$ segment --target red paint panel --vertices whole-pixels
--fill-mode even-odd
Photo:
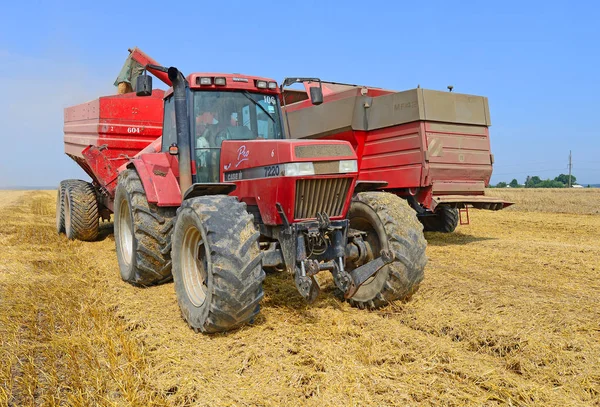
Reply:
[[[492,170],[490,145],[487,128],[475,126],[446,126],[445,131],[431,131],[432,124],[424,122],[424,128],[431,130],[426,132],[427,147],[429,164],[426,168],[426,185],[432,185],[438,182],[458,182],[462,181],[475,182],[479,185],[488,185]],[[479,191],[484,191],[482,186]]]
[[[457,166],[465,166],[465,170],[467,170],[466,166],[473,165],[491,165],[490,157],[490,153],[486,151],[473,151],[462,149],[456,149],[444,148],[442,157],[434,157],[430,156],[430,163],[435,163],[454,164]]]
[[[393,168],[380,168],[373,170],[369,170],[361,169],[359,175],[359,180],[372,181],[384,181],[388,182],[387,188],[410,188],[418,186],[420,182],[421,170],[422,168],[420,163],[418,164]]]
[[[237,188],[230,194],[238,197],[240,201],[249,202],[255,200],[259,208],[263,222],[268,225],[273,225],[282,224],[283,222],[277,212],[276,203],[280,203],[289,221],[294,220],[294,210],[296,189],[296,180],[301,179],[317,179],[340,178],[341,174],[334,174],[315,177],[275,177],[245,180],[236,182]],[[332,220],[345,219],[348,210],[352,196],[350,192],[345,200],[342,216],[335,217],[331,217]],[[355,182],[356,176],[348,176],[354,180],[350,190],[352,192]]]
[[[367,137],[366,142],[372,142],[381,140],[389,138],[408,136],[418,134],[420,130],[419,125],[419,121],[415,123],[409,123],[401,125],[378,130],[371,131],[367,132]]]
[[[434,182],[432,188],[433,195],[449,195],[447,194],[455,195],[459,194],[470,195],[470,194],[477,195],[483,195],[485,186],[482,181],[462,182]]]
[[[391,152],[399,152],[412,151],[416,150],[420,152],[421,140],[418,133],[413,133],[408,135],[391,137],[377,141],[372,141],[370,140],[365,143],[365,147],[363,153],[364,155],[368,156],[380,154],[388,154]]]
[[[484,181],[489,178],[492,170],[492,165],[471,165],[445,164],[431,164],[429,167],[429,172],[433,177],[432,182],[439,181],[472,181],[479,180]]]
[[[65,152],[70,156],[99,184],[106,187],[109,193],[114,192],[114,180],[112,171],[103,171],[98,166],[107,164],[100,161],[105,161],[109,163],[111,168],[118,168],[127,163],[129,159],[160,137],[162,130],[163,108],[163,99],[164,91],[156,89],[150,97],[139,98],[133,93],[121,95],[104,96],[90,102],[66,108],[64,112],[64,134]],[[90,146],[99,147],[103,156],[86,157],[83,152]]]
[[[350,147],[351,154],[346,156],[341,156],[333,158],[327,157],[308,157],[298,158],[295,154],[295,146],[324,145],[348,145],[348,143],[343,141],[325,140],[255,140],[239,141],[227,140],[222,143],[221,156],[221,179],[223,179],[223,171],[231,171],[283,163],[307,161],[323,161],[332,160],[357,159],[354,150]]]
[[[133,151],[137,152],[161,135],[163,110],[163,91],[155,90],[152,96],[144,98],[137,97],[133,94],[106,96],[94,101],[66,108],[64,115],[64,128],[66,148],[70,154],[81,156],[81,151],[89,145],[101,146],[107,144],[105,154],[112,158],[117,157],[122,154],[134,155],[129,153]]]
[[[463,135],[432,133],[427,132],[427,141],[428,147],[434,140],[442,142],[444,148],[472,150],[479,151],[485,151],[489,154],[489,142],[486,136],[481,136]]]
[[[231,194],[239,197],[240,201],[245,201],[250,198],[254,198],[259,208],[263,222],[268,225],[274,225],[283,223],[277,212],[276,203],[281,204],[288,219],[293,219],[294,196],[293,192],[295,188],[295,178],[289,177],[275,177],[273,178],[254,179],[236,182],[237,188]]]
[[[224,180],[224,171],[234,171],[284,163],[304,161],[324,161],[350,159],[356,159],[354,151],[346,141],[322,140],[260,140],[238,141],[229,140],[222,143],[221,158],[221,180]],[[334,174],[309,177],[288,177],[282,176],[235,181],[237,188],[231,193],[244,202],[255,202],[258,206],[264,223],[270,225],[283,224],[277,211],[276,204],[280,203],[289,221],[294,220],[295,193],[297,179],[315,178],[322,179],[346,177],[352,178],[355,183],[357,174]],[[295,146],[308,146],[311,145],[347,145],[352,155],[337,157],[307,157],[299,158],[295,156]],[[342,216],[330,218],[335,220],[345,218],[351,198],[351,193],[346,197]]]
[[[171,160],[168,153],[157,153],[155,154],[144,154],[132,161],[141,179],[148,201],[162,207],[165,206],[181,206],[181,192],[178,181],[173,172],[172,166],[176,165],[176,161]]]
[[[419,164],[420,166],[422,154],[420,150],[409,150],[407,151],[394,151],[387,153],[368,156],[363,156],[361,171],[385,168],[394,167],[398,167]]]
[[[84,149],[82,153],[85,158],[86,164],[93,174],[93,178],[97,179],[101,186],[105,188],[111,196],[114,196],[114,192],[116,188],[116,180],[118,176],[117,167],[118,169],[117,163],[112,160],[110,160],[104,155],[102,150],[94,146],[89,146],[88,148]]]
[[[361,160],[359,164],[360,168],[360,179],[375,181],[388,181],[388,188],[395,188],[414,187],[420,185],[421,170],[423,161],[422,146],[423,142],[419,130],[419,123],[408,123],[403,125],[367,132],[355,132],[364,133],[364,137],[358,137]]]

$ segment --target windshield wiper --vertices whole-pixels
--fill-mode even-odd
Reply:
[[[252,102],[258,107],[275,123],[277,123],[276,121],[268,111],[261,105],[255,100],[251,97],[248,91],[243,91],[242,94],[248,99]]]

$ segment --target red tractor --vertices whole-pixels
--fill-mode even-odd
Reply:
[[[358,180],[357,155],[347,141],[287,140],[280,105],[280,89],[272,79],[236,74],[194,73],[186,77],[174,67],[163,68],[136,49],[131,56],[172,88],[165,92],[152,89],[152,78],[144,74],[137,77],[135,93],[107,97],[65,109],[65,151],[92,177],[92,183],[74,180],[60,182],[57,209],[57,229],[71,238],[94,240],[98,233],[99,218],[109,219],[113,212],[117,256],[122,279],[139,287],[158,284],[173,278],[178,301],[185,320],[198,332],[228,331],[253,320],[259,311],[266,269],[284,269],[293,275],[299,294],[313,302],[320,290],[314,275],[322,271],[331,272],[337,291],[355,307],[374,309],[393,301],[409,299],[423,280],[426,242],[416,214],[402,198],[375,190],[381,183]],[[317,90],[310,91],[314,105],[322,102],[322,93]]]
[[[488,128],[491,124],[487,98],[479,96],[429,90],[420,88],[399,92],[378,88],[327,82],[314,78],[311,82],[305,82],[305,91],[285,89],[282,98],[289,133],[292,137],[306,139],[342,140],[350,142],[357,153],[359,169],[359,180],[383,182],[379,188],[404,198],[416,212],[426,231],[451,232],[458,226],[461,209],[466,216],[463,222],[468,223],[468,207],[498,211],[512,204],[484,194],[492,173],[493,162]],[[309,91],[323,88],[324,103],[317,106],[311,104],[308,98]]]

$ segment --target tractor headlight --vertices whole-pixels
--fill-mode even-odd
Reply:
[[[339,172],[341,173],[345,173],[358,172],[357,160],[341,160],[339,163]]]
[[[283,165],[283,176],[298,176],[315,175],[314,166],[312,162],[296,162],[294,163],[288,163]]]

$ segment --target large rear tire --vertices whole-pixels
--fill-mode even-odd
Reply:
[[[176,209],[171,207],[160,207],[148,202],[139,176],[135,170],[129,169],[120,174],[115,199],[114,232],[118,262],[122,279],[134,285],[147,286],[165,282],[171,280],[171,236]]]
[[[64,185],[62,204],[60,209],[63,213],[64,219],[64,228],[67,238],[73,240],[92,241],[96,240],[99,230],[99,215],[97,199],[95,189],[92,184],[79,180],[68,180]],[[57,220],[57,228],[58,230],[60,220]],[[61,192],[60,187],[58,193],[60,196]]]
[[[408,301],[417,290],[424,276],[424,269],[427,262],[426,251],[426,241],[423,234],[423,227],[417,219],[415,211],[401,198],[389,193],[379,192],[364,192],[356,195],[353,199],[349,213],[350,228],[366,232],[365,240],[369,243],[375,257],[379,256],[381,250],[390,250],[394,255],[394,261],[380,270],[362,285],[354,295],[348,301],[352,306],[360,308],[376,309],[394,301]],[[355,266],[346,263],[347,270],[352,270]]]
[[[173,275],[176,294],[183,317],[194,330],[209,333],[229,331],[252,321],[259,312],[263,291],[262,285],[265,275],[261,264],[262,256],[258,242],[260,234],[254,227],[253,218],[246,210],[246,205],[237,201],[236,197],[226,196],[209,196],[189,199],[184,202],[178,214],[173,234]]]
[[[437,208],[435,214],[419,218],[423,224],[425,231],[448,233],[454,232],[459,222],[459,213],[458,209],[449,207],[442,206]]]

